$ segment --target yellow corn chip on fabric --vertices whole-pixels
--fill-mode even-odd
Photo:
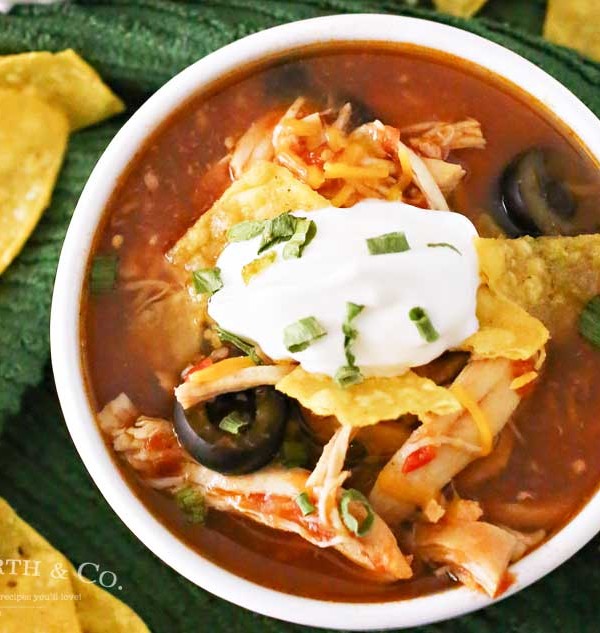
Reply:
[[[72,50],[70,49],[57,53],[43,52],[34,52],[0,57],[0,88],[16,89],[27,94],[35,95],[64,112],[68,119],[71,130],[76,130],[96,123],[124,110],[124,104],[104,83],[94,69]],[[0,111],[4,111],[4,106],[0,105]]]
[[[472,16],[476,13],[486,4],[487,0],[434,0],[434,4],[437,9],[445,13],[459,17],[467,18]]]
[[[0,88],[0,274],[7,267],[23,246],[50,200],[55,181],[66,149],[69,127],[68,119],[62,111],[31,94]]]
[[[42,536],[19,517],[5,500],[0,499],[0,559],[2,563],[0,578],[0,632],[5,633],[115,633],[148,633],[148,629],[142,621],[130,608],[96,585],[81,578],[66,558],[49,544]]]
[[[549,40],[557,44],[573,48],[586,55],[600,61],[600,2],[596,0],[549,0],[544,29],[544,36]]]

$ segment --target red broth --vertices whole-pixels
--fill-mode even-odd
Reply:
[[[470,217],[483,235],[490,234],[489,210],[497,203],[497,184],[502,170],[515,155],[536,145],[560,151],[567,171],[584,189],[576,221],[578,233],[600,230],[600,176],[597,167],[577,141],[539,105],[489,73],[437,53],[410,47],[347,46],[319,47],[240,72],[204,93],[198,94],[168,118],[146,142],[117,185],[96,238],[94,253],[113,251],[117,234],[123,237],[118,249],[121,266],[161,275],[165,267],[164,254],[186,230],[215,201],[230,183],[227,171],[212,166],[227,153],[226,143],[242,134],[253,121],[272,108],[284,106],[304,92],[360,102],[382,121],[400,127],[432,119],[455,121],[470,116],[480,121],[488,143],[486,150],[461,150],[460,159],[468,174],[450,200],[450,207]],[[520,509],[527,508],[552,531],[561,527],[596,489],[600,476],[600,418],[600,392],[592,382],[600,371],[600,354],[583,341],[573,328],[572,333],[550,343],[543,379],[512,418],[518,433],[508,465],[497,478],[468,490],[492,518],[510,516],[515,528],[533,529]],[[417,569],[414,579],[389,585],[377,583],[332,551],[321,550],[292,535],[273,531],[233,515],[210,512],[205,526],[188,526],[171,500],[143,486],[115,456],[115,463],[144,503],[182,540],[217,564],[254,582],[294,594],[332,600],[383,601],[425,594],[449,586],[449,579],[436,577],[425,567]],[[130,340],[126,315],[131,297],[119,288],[102,296],[86,295],[83,308],[83,349],[90,396],[97,409],[124,391],[146,415],[171,417],[174,396],[162,387],[147,367],[139,344]],[[161,341],[151,340],[146,343],[160,352]]]

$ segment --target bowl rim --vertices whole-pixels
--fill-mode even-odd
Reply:
[[[356,42],[404,43],[440,51],[466,60],[504,79],[542,103],[575,134],[594,159],[600,163],[600,121],[573,93],[545,72],[516,53],[472,33],[437,22],[417,18],[382,14],[341,14],[287,23],[242,38],[204,57],[173,77],[133,114],[108,145],[84,187],[67,232],[58,267],[51,310],[51,354],[56,386],[67,426],[77,450],[98,489],[127,527],[161,560],[190,581],[213,594],[260,614],[299,624],[350,630],[367,630],[418,626],[463,615],[498,601],[462,587],[411,599],[379,603],[333,602],[290,595],[254,583],[217,566],[177,538],[146,509],[119,472],[97,426],[87,394],[82,366],[80,335],[80,304],[88,256],[97,227],[118,179],[148,136],[186,99],[241,66],[316,43]],[[510,568],[518,579],[502,598],[512,595],[555,569],[591,540],[600,528],[600,490],[555,536]]]

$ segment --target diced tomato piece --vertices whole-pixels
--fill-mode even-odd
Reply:
[[[306,163],[310,165],[315,165],[321,167],[325,164],[321,154],[323,150],[326,146],[323,145],[312,151],[308,151],[304,157]]]
[[[416,450],[405,459],[402,469],[402,473],[405,474],[409,473],[431,462],[436,456],[437,452],[435,446],[425,446]]]
[[[195,372],[206,368],[212,365],[214,363],[210,357],[207,357],[198,363],[186,369],[183,374],[183,380],[187,382],[190,376]]]

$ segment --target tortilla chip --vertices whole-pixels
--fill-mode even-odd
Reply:
[[[300,210],[307,211],[330,206],[328,201],[296,178],[286,168],[267,162],[259,162],[229,187],[215,204],[200,218],[175,245],[169,253],[169,257],[174,264],[189,268],[208,267],[214,266],[217,258],[226,244],[226,233],[230,227],[243,221],[270,219],[284,212]]]
[[[600,293],[600,235],[582,235],[574,237],[546,237],[536,238],[526,237],[512,240],[502,239],[479,239],[476,244],[482,275],[494,292],[516,303],[531,315],[541,320],[555,338],[573,328],[583,306],[590,298]]]
[[[66,147],[68,135],[68,121],[64,113],[33,95],[0,88],[0,274],[20,251],[49,202]]]
[[[67,559],[50,545],[40,534],[19,518],[6,501],[0,499],[0,594],[0,628],[3,633],[20,633],[34,631],[69,633],[148,633],[148,629],[139,617],[128,607],[96,585],[88,583],[81,579]]]
[[[461,345],[460,349],[471,352],[479,358],[496,358],[501,357],[513,360],[525,360],[531,357],[545,345],[549,337],[548,331],[539,320],[531,316],[524,310],[513,302],[503,297],[497,295],[486,286],[481,286],[478,291],[477,302],[477,316],[481,328]]]
[[[544,29],[544,36],[549,40],[557,44],[573,48],[584,54],[600,61],[600,3],[596,0],[549,0]]]
[[[434,0],[434,2],[436,9],[445,13],[459,17],[471,17],[476,13],[486,4],[487,0]]]
[[[339,387],[329,376],[307,373],[302,367],[297,367],[276,385],[276,389],[292,398],[296,399],[305,407],[322,416],[335,416],[341,424],[357,427],[372,425],[382,420],[392,420],[409,413],[414,414],[420,417],[430,413],[443,415],[459,411],[462,407],[449,390],[438,386],[434,382],[411,371],[396,377],[373,377],[365,379],[362,383],[345,388]]]
[[[0,88],[11,88],[28,94],[37,96],[64,112],[67,116],[72,131],[94,124],[124,110],[124,104],[104,83],[94,69],[72,50],[68,49],[59,53],[35,52],[0,57]]]
[[[52,631],[70,633],[83,633],[78,620],[75,600],[61,599],[57,596],[74,594],[66,559],[49,545],[39,534],[19,518],[6,502],[0,498],[0,560],[2,564],[0,578],[0,628],[3,633],[20,633],[32,631]],[[66,570],[66,573],[53,573],[53,570]]]
[[[84,581],[77,575],[75,570],[70,566],[73,591],[81,596],[80,600],[76,602],[77,617],[83,633],[149,633],[149,629],[135,612],[125,604],[98,586]]]

